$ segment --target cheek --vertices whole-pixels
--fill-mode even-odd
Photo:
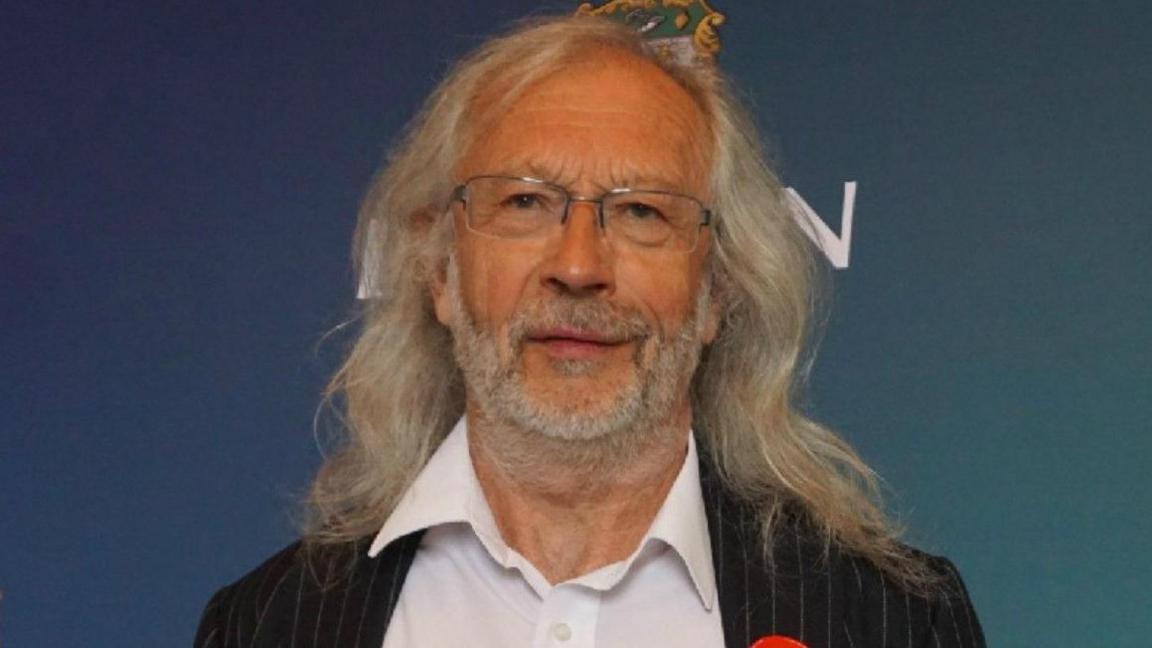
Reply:
[[[526,250],[504,249],[512,246],[484,241],[460,246],[459,255],[462,288],[465,304],[476,323],[484,330],[502,332],[511,316],[517,308],[526,285],[532,274],[532,255]]]
[[[694,305],[700,283],[700,274],[697,268],[682,257],[667,259],[658,256],[649,258],[620,259],[618,270],[618,290],[623,301],[640,309],[646,317],[658,327],[661,334],[666,337],[677,334],[686,321]]]

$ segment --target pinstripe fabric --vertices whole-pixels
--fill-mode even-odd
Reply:
[[[777,634],[793,637],[813,648],[984,648],[982,631],[959,575],[950,561],[929,556],[930,563],[945,579],[939,594],[931,599],[909,594],[888,581],[868,562],[830,548],[798,522],[785,520],[778,529],[770,555],[765,556],[752,514],[718,483],[702,457],[701,475],[726,648],[745,648],[762,636]],[[298,543],[290,546],[235,583],[217,592],[205,609],[195,643],[198,648],[332,647],[379,648],[422,536],[415,532],[388,545],[375,559],[367,557],[368,537],[357,543],[325,549],[305,557]]]
[[[418,532],[399,539],[373,559],[366,558],[368,541],[316,550],[306,555],[298,542],[284,549],[248,575],[217,593],[206,606],[195,641],[197,648],[297,648],[328,646],[359,648],[379,648],[405,577],[415,555],[421,536]]]
[[[771,553],[765,556],[753,513],[723,488],[702,457],[702,487],[707,505],[726,648],[745,648],[761,637],[776,634],[797,638],[811,648],[985,648],[982,631],[958,572],[948,560],[927,555],[928,562],[944,579],[937,595],[930,598],[913,595],[888,582],[870,562],[825,546],[823,540],[795,519],[782,521],[774,538]]]

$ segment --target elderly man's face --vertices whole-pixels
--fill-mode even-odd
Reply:
[[[433,286],[438,318],[455,331],[458,358],[468,381],[469,398],[483,409],[561,437],[591,438],[659,418],[674,420],[688,413],[687,387],[701,345],[710,342],[716,331],[715,309],[709,306],[703,279],[711,239],[706,227],[692,253],[614,244],[597,225],[595,204],[573,202],[567,223],[553,235],[534,239],[503,239],[484,236],[466,229],[462,205],[454,206],[456,246],[446,285]],[[710,133],[702,113],[687,93],[655,66],[618,52],[595,52],[586,61],[536,83],[464,154],[456,169],[458,182],[480,175],[528,176],[561,185],[575,196],[599,196],[608,189],[628,187],[679,192],[709,202]]]

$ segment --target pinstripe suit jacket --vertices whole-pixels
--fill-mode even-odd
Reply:
[[[760,637],[777,634],[799,639],[810,648],[923,648],[984,648],[982,630],[956,569],[944,558],[928,557],[929,562],[944,577],[937,596],[916,596],[897,587],[867,561],[836,550],[825,551],[825,544],[798,521],[780,524],[769,566],[751,513],[719,484],[703,460],[701,471],[726,648],[746,648]],[[296,542],[238,581],[216,593],[204,611],[195,642],[197,648],[345,647],[379,648],[421,538],[420,532],[398,539],[371,560],[366,556],[371,537],[355,543],[306,551]]]

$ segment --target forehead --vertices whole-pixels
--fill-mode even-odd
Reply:
[[[696,101],[680,84],[655,65],[634,55],[611,50],[591,51],[588,56],[527,86],[515,100],[508,102],[490,96],[486,102],[493,114],[457,165],[458,179],[489,173],[541,176],[564,183],[585,182],[603,187],[651,185],[701,194],[707,182],[712,141],[706,118]]]

